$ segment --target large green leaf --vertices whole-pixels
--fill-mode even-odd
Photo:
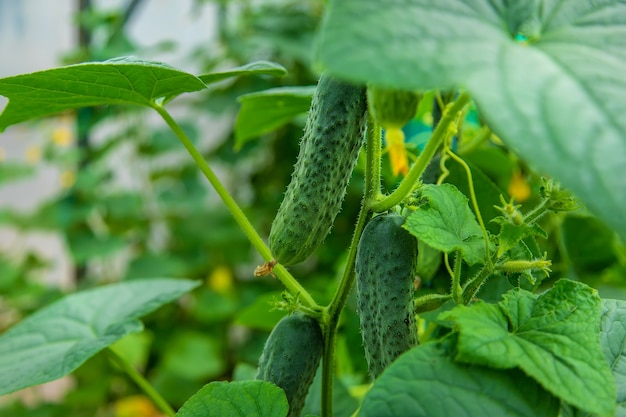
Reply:
[[[468,205],[468,199],[453,185],[448,183],[439,185],[425,185],[422,189],[421,196],[428,201],[412,213],[408,218],[404,226],[409,232],[433,248],[448,253],[457,250],[461,252],[463,258],[471,265],[478,263],[485,258],[485,243],[482,231]]]
[[[468,363],[506,369],[518,367],[542,384],[546,389],[566,402],[584,410],[606,416],[613,415],[615,404],[615,387],[609,366],[603,355],[599,336],[601,303],[596,291],[584,284],[563,279],[556,282],[553,288],[539,296],[524,290],[516,289],[506,293],[498,305],[479,303],[469,306],[458,306],[440,316],[443,320],[453,320],[459,333],[456,359]]]
[[[382,373],[364,399],[358,417],[434,417],[467,416],[496,417],[557,416],[559,401],[542,389],[540,385],[519,371],[503,372],[479,366],[471,366],[455,363],[441,345],[429,343],[413,349],[402,355]]]
[[[0,395],[8,393],[27,387],[51,381],[70,373],[91,357],[129,333],[141,331],[143,326],[138,318],[175,299],[196,287],[199,283],[188,280],[163,278],[126,282],[88,290],[67,296],[51,305],[40,310],[17,324],[0,336]]]
[[[134,57],[124,57],[101,62],[93,62],[73,65],[0,79],[0,95],[7,97],[10,101],[0,116],[0,132],[12,125],[28,120],[39,118],[75,108],[100,105],[131,104],[150,106],[157,99],[162,98],[169,99],[186,92],[200,91],[206,87],[200,79],[192,75],[158,62],[145,61]]]
[[[319,58],[330,73],[352,80],[412,89],[465,88],[471,93],[486,121],[503,140],[538,170],[555,177],[578,196],[610,225],[626,237],[626,216],[615,215],[626,211],[626,183],[620,174],[626,165],[626,79],[626,50],[623,45],[626,34],[626,3],[618,0],[537,1],[482,0],[388,0],[383,5],[377,0],[334,0],[328,8],[319,38]]]
[[[605,357],[609,364],[614,377],[617,390],[617,410],[616,415],[622,416],[626,416],[626,301],[607,299],[603,301],[603,309],[601,321],[601,330],[600,334],[602,347]]]
[[[263,134],[270,132],[287,123],[296,116],[309,110],[315,86],[306,86],[304,87],[280,87],[244,95],[238,98],[242,105],[235,124],[236,147],[241,147],[246,141]]]
[[[289,407],[285,394],[280,388],[266,381],[247,381],[225,382],[220,381],[207,384],[194,395],[181,407],[176,416],[183,417],[286,417]]]

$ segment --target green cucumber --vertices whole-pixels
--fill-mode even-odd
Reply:
[[[364,140],[367,123],[367,109],[365,88],[340,81],[322,74],[312,101],[292,178],[280,207],[272,225],[269,237],[270,249],[275,260],[284,265],[291,265],[305,260],[323,242],[330,230],[344,198],[349,180]]]
[[[369,110],[375,121],[383,128],[387,130],[392,129],[399,129],[404,126],[415,116],[421,95],[415,92],[402,90],[381,88],[380,87],[370,86],[367,90],[367,97]]]
[[[324,345],[322,331],[316,319],[299,312],[282,318],[272,331],[266,342],[260,359],[256,379],[271,382],[284,390],[289,404],[289,412],[287,417],[296,417],[300,416],[308,391],[311,385],[320,362]]]
[[[402,227],[405,220],[400,214],[392,213],[380,215],[371,219],[364,229],[358,245],[355,266],[356,272],[357,306],[361,324],[361,330],[366,357],[370,374],[375,379],[392,362],[401,354],[418,343],[414,309],[414,283],[417,254],[417,239]]]

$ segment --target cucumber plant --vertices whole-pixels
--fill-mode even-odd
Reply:
[[[341,414],[362,416],[455,415],[462,409],[466,415],[613,415],[625,412],[624,375],[618,364],[624,359],[626,302],[605,297],[582,280],[554,279],[571,272],[562,225],[569,215],[589,216],[593,213],[614,228],[614,251],[623,257],[624,217],[614,215],[626,209],[624,184],[614,178],[615,168],[626,165],[626,128],[619,117],[626,109],[626,86],[619,77],[626,65],[616,34],[626,28],[626,5],[616,1],[557,4],[534,2],[504,5],[486,1],[445,0],[435,8],[416,2],[396,2],[383,8],[374,0],[331,1],[320,30],[318,57],[325,69],[313,97],[293,177],[270,230],[269,247],[165,107],[177,94],[203,90],[212,77],[191,75],[160,64],[129,59],[79,65],[0,80],[0,92],[11,100],[0,118],[0,128],[81,105],[130,103],[148,106],[157,112],[173,130],[266,262],[255,275],[274,275],[288,290],[282,307],[291,312],[271,332],[259,362],[258,380],[232,386],[227,401],[212,394],[220,383],[210,382],[177,413],[189,417],[226,402],[239,411],[254,398],[257,406],[275,401],[280,409],[256,414],[282,417],[306,412],[306,394],[321,357],[319,415],[333,417],[335,377],[355,377],[344,333],[350,322],[342,313],[352,308],[350,292],[356,281],[356,302],[365,354],[374,382],[363,375],[354,388],[362,404]],[[307,259],[329,234],[355,165],[363,174],[363,198],[350,243],[342,258],[338,283],[327,303],[318,302],[325,297],[304,287],[286,267]],[[410,148],[411,163],[391,191],[382,187],[382,129],[418,121],[425,125],[426,143]],[[527,173],[533,196],[524,202],[507,197],[491,162],[499,157]],[[25,335],[37,317],[1,338],[0,347],[23,348]],[[433,184],[423,184],[420,179],[437,153],[440,172]],[[375,97],[383,89],[413,92],[410,100]],[[590,66],[593,58],[601,57],[612,65]],[[419,249],[422,259],[436,267],[418,269]],[[15,366],[0,355],[0,371]],[[102,93],[110,83],[117,88],[114,96]],[[85,97],[85,84],[94,87],[88,101]],[[17,389],[4,381],[5,392]],[[428,278],[414,275],[428,269]],[[596,156],[604,151],[605,165]],[[157,393],[149,393],[161,405]],[[175,414],[164,405],[165,414]]]

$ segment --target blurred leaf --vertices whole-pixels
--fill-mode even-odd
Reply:
[[[298,115],[308,111],[316,86],[308,87],[280,87],[244,95],[239,98],[242,105],[235,123],[236,148],[240,148],[246,142],[253,138],[272,131],[285,124]]]
[[[626,60],[621,33],[626,25],[626,4],[619,1],[578,1],[570,2],[463,0],[439,0],[436,7],[429,1],[422,0],[389,2],[383,8],[378,0],[342,0],[331,2],[322,25],[318,42],[319,59],[328,73],[354,81],[405,89],[446,89],[462,87],[471,94],[488,125],[509,146],[537,170],[557,179],[621,235],[626,238],[626,216],[615,215],[626,211],[626,183],[618,173],[626,166],[626,78]]]
[[[207,288],[203,288],[197,291],[196,302],[191,312],[196,319],[206,324],[222,322],[231,318],[238,309],[239,305],[235,295],[221,294]]]
[[[140,369],[145,369],[153,340],[151,333],[145,331],[140,333],[132,333],[125,336],[110,346],[111,349],[133,366]]]
[[[212,83],[235,76],[246,75],[267,75],[271,76],[282,77],[287,74],[287,70],[279,64],[267,61],[256,61],[242,66],[219,72],[215,72],[208,74],[198,76],[198,78],[206,84]]]
[[[139,144],[137,151],[144,155],[155,156],[161,153],[173,150],[181,150],[182,146],[176,135],[168,128],[163,128],[155,131],[150,134],[148,140]],[[179,121],[177,122],[184,132],[194,145],[197,145],[199,135],[198,126],[190,121]]]
[[[106,258],[125,248],[128,244],[125,239],[118,236],[111,235],[105,236],[97,236],[90,230],[79,230],[65,235],[74,262],[78,263],[82,263],[91,259]]]
[[[605,416],[612,415],[615,405],[615,385],[608,365],[603,355],[598,336],[601,311],[601,303],[596,291],[586,285],[561,278],[549,291],[538,296],[521,289],[510,290],[497,305],[480,303],[469,306],[458,306],[442,315],[442,319],[454,320],[459,336],[455,359],[467,363],[483,365],[499,369],[521,368],[524,372],[536,380],[549,391],[566,402],[587,411]]]
[[[0,94],[8,98],[9,102],[0,116],[0,132],[12,125],[25,121],[39,118],[75,108],[103,105],[130,104],[152,106],[155,100],[161,98],[172,98],[183,93],[198,91],[205,88],[205,84],[196,77],[162,63],[141,60],[135,57],[121,57],[102,62],[85,63],[47,70],[0,79]]]
[[[219,376],[225,371],[226,363],[222,350],[221,343],[215,338],[203,333],[187,330],[183,330],[175,333],[173,337],[169,342],[163,354],[162,361],[160,365],[165,372],[177,375],[183,378],[193,380],[202,380],[213,379]]]
[[[179,277],[183,275],[186,270],[185,260],[180,258],[165,254],[152,253],[148,252],[132,260],[129,265],[126,275],[127,279],[148,278],[154,276],[168,276]]]
[[[115,284],[70,295],[36,312],[11,328],[0,336],[0,395],[8,393],[27,387],[52,381],[70,373],[95,354],[130,333],[142,330],[143,326],[138,318],[177,298],[196,287],[198,283],[187,280],[176,280],[163,278]]]
[[[615,233],[597,219],[593,217],[586,217],[568,216],[563,220],[562,227],[563,240],[569,258],[575,269],[579,273],[600,271],[616,261],[616,257],[613,248],[613,243],[615,240]]]
[[[289,408],[284,391],[269,382],[261,381],[239,381],[237,382],[212,382],[206,385],[185,403],[175,416],[179,417],[286,417]]]
[[[409,232],[433,248],[443,252],[450,253],[456,250],[460,250],[463,258],[471,265],[481,262],[485,255],[485,244],[481,229],[468,205],[468,199],[451,184],[443,184],[439,185],[426,185],[422,188],[421,197],[427,200],[426,204],[422,205],[409,216],[404,226]]]
[[[26,177],[31,175],[35,172],[33,166],[18,163],[7,161],[0,161],[0,185],[6,182],[12,181]]]
[[[427,343],[411,350],[402,355],[381,374],[363,400],[358,417],[391,417],[402,416],[425,417],[472,416],[491,417],[519,417],[536,416],[555,417],[558,411],[559,401],[548,393],[537,383],[518,370],[503,372],[475,365],[460,364],[453,361],[446,349],[436,343]]]
[[[282,300],[282,292],[274,292],[272,293],[265,293],[258,296],[253,303],[241,311],[237,316],[234,323],[251,328],[262,330],[271,331],[278,322],[286,313],[272,308],[277,300]]]

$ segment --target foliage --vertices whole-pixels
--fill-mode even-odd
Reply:
[[[63,229],[76,264],[88,264],[126,248],[134,249],[125,282],[69,295],[11,326],[0,338],[0,377],[3,393],[74,373],[82,386],[58,408],[40,408],[51,416],[100,405],[115,385],[108,379],[123,371],[165,414],[192,416],[219,411],[219,415],[238,415],[236,410],[256,410],[257,415],[286,416],[288,409],[282,390],[266,382],[252,381],[264,338],[283,314],[269,313],[270,308],[305,314],[320,322],[324,338],[322,365],[307,398],[304,410],[325,415],[377,415],[619,415],[624,413],[624,296],[626,261],[624,212],[626,190],[617,172],[626,163],[626,130],[619,116],[625,108],[622,74],[626,67],[617,36],[625,26],[626,6],[613,0],[558,4],[444,0],[435,6],[422,0],[392,1],[382,9],[376,1],[329,1],[318,33],[316,58],[327,73],[352,82],[377,87],[419,90],[422,98],[414,117],[403,129],[404,143],[394,143],[412,162],[407,170],[399,170],[378,125],[372,120],[343,207],[329,238],[308,261],[289,270],[275,260],[264,240],[289,177],[301,128],[298,115],[309,107],[313,84],[306,55],[321,5],[316,3],[246,6],[240,17],[263,35],[237,38],[226,26],[220,36],[233,50],[215,59],[199,77],[163,64],[129,57],[73,65],[0,80],[0,92],[10,100],[0,118],[2,128],[59,111],[89,106],[97,117],[147,117],[129,107],[116,114],[117,104],[140,105],[156,112],[171,129],[142,136],[133,127],[99,147],[78,149],[78,156],[56,154],[82,166],[72,190],[29,216],[5,210],[0,220],[21,227]],[[357,245],[371,216],[392,211],[406,217],[404,228],[419,240],[418,273],[414,303],[421,344],[398,357],[370,384],[358,327],[377,333],[370,323],[360,323],[351,295]],[[177,151],[170,143],[176,136],[195,163],[148,173],[149,199],[137,192],[105,192],[108,181],[107,154],[127,137],[136,137],[139,159]],[[179,103],[194,111],[228,112],[239,95],[243,107],[227,141],[210,151],[202,151],[195,124],[175,120],[167,109]],[[29,287],[27,276],[42,263],[27,257],[0,263],[9,281],[4,288],[21,315],[30,310],[19,303],[19,291]],[[223,163],[234,185],[240,170],[249,173],[244,184],[254,190],[248,200],[238,190],[230,192],[211,166]],[[207,281],[177,306],[166,306],[146,316],[146,332],[137,319],[196,286],[182,277]],[[105,376],[92,403],[78,397],[94,372]],[[208,192],[195,174],[200,170],[224,205],[207,204]],[[160,220],[172,234],[159,246],[149,239]],[[254,271],[257,282],[244,282],[234,277],[252,277],[255,262],[244,235],[265,262]],[[251,58],[250,51],[261,45],[273,45],[275,55]],[[28,170],[6,166],[4,182],[28,174]],[[177,96],[193,92],[207,100],[185,101]],[[92,270],[81,286],[94,286],[96,275]],[[118,342],[106,351],[114,369],[96,353]],[[226,336],[243,328],[239,345]],[[154,201],[158,202],[158,215],[145,217]],[[236,61],[227,69],[215,66],[218,61]],[[146,338],[140,343],[129,343],[126,335]],[[40,366],[32,366],[32,359],[52,358]],[[28,415],[18,403],[11,415]],[[46,300],[39,294],[34,310]],[[246,201],[245,213],[235,200]],[[165,274],[178,279],[154,279]],[[134,391],[126,387],[120,398]]]

